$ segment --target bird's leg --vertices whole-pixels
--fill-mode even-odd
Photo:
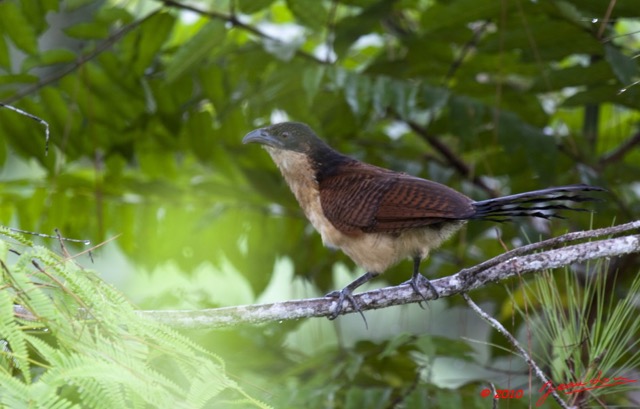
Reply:
[[[338,298],[337,304],[335,310],[328,317],[331,321],[338,317],[342,311],[344,301],[348,299],[354,310],[359,312],[366,324],[366,320],[359,304],[352,295],[354,290],[370,280],[377,275],[370,272],[367,272],[356,279],[341,290],[337,291],[333,291],[325,295],[325,297],[329,297]]]
[[[434,299],[439,298],[439,294],[435,288],[429,280],[420,273],[419,268],[421,260],[421,256],[413,256],[414,267],[412,277],[407,283],[410,284],[414,291],[421,296],[424,301],[427,302],[426,298],[419,289],[419,284],[428,287],[434,294]]]

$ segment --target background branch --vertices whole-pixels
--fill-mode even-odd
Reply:
[[[550,380],[525,349],[520,344],[516,339],[502,324],[479,307],[466,293],[462,293],[462,296],[470,307],[485,321],[505,337],[518,352],[532,369],[536,377],[540,380],[543,385],[547,384]],[[564,402],[555,389],[551,389],[551,394],[562,408],[569,409],[569,407],[566,402]]]

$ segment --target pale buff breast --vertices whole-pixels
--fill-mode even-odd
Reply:
[[[313,176],[315,172],[310,166],[306,156],[301,153],[289,151],[284,151],[265,146],[266,149],[280,170],[283,176],[304,212],[306,217],[320,234],[324,245],[333,248],[342,248],[341,244],[345,241],[344,234],[337,230],[324,215],[320,201],[318,184]]]

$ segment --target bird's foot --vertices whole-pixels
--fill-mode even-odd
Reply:
[[[367,328],[368,326],[366,319],[361,309],[358,301],[353,297],[352,290],[346,287],[340,290],[333,291],[325,295],[325,297],[338,298],[336,306],[334,310],[328,317],[329,320],[333,320],[337,318],[341,313],[343,309],[343,305],[345,300],[349,302],[355,311],[359,313],[363,319]]]
[[[422,298],[425,303],[428,301],[425,295],[420,291],[420,287],[427,287],[434,295],[433,299],[435,300],[439,298],[439,293],[430,281],[430,280],[425,277],[421,274],[414,274],[411,279],[402,284],[409,284],[415,292]],[[419,302],[419,303],[422,308],[422,302]]]

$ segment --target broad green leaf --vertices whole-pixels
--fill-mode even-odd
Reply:
[[[440,87],[434,87],[426,84],[421,86],[421,100],[424,104],[429,110],[436,111],[441,109],[445,107],[452,93],[449,89]]]
[[[344,54],[353,44],[356,40],[365,35],[379,30],[380,26],[380,21],[384,19],[390,12],[393,5],[393,2],[382,1],[373,4],[364,10],[359,15],[348,16],[339,20],[335,24],[335,32],[334,51],[340,56]]]
[[[168,82],[171,83],[181,76],[195,68],[201,61],[208,57],[215,48],[221,46],[225,38],[226,30],[222,21],[216,20],[212,20],[201,28],[198,33],[179,48],[166,67],[166,77]]]
[[[11,64],[11,60],[9,54],[9,50],[4,35],[1,34],[2,32],[0,31],[0,67],[3,67],[8,73]]]
[[[603,16],[603,4],[601,0],[564,0],[573,4],[584,13],[587,18],[595,18],[599,19],[598,24],[601,24],[601,20]],[[638,4],[637,0],[616,0],[613,9],[615,18],[628,17],[632,17],[630,18],[638,17]],[[610,3],[604,3],[608,5]]]
[[[324,6],[324,2],[316,0],[287,0],[287,5],[295,17],[304,25],[316,30],[320,29],[328,24],[328,13]]]
[[[270,6],[275,0],[237,0],[237,4],[239,9],[243,12],[248,14],[252,14],[257,12]]]
[[[191,113],[183,127],[183,132],[189,147],[199,160],[206,161],[210,158],[214,149],[220,143],[214,139],[213,128],[214,123],[211,113],[204,110]]]
[[[536,78],[531,88],[532,92],[546,92],[563,89],[569,87],[576,87],[588,85],[599,85],[608,81],[612,78],[613,74],[611,67],[606,61],[598,61],[587,66],[575,65],[567,68],[557,69],[547,69]]]
[[[49,24],[47,20],[49,12],[58,12],[59,8],[59,4],[58,0],[42,0],[38,1],[22,1],[22,11],[25,17],[29,22],[37,33],[41,34],[48,28]]]
[[[490,20],[499,16],[500,10],[505,6],[502,2],[490,1],[466,0],[456,0],[439,2],[426,10],[422,16],[421,24],[427,32],[431,32],[448,27],[458,27],[463,26],[467,23],[483,20]]]
[[[324,77],[326,70],[325,66],[313,66],[305,70],[303,74],[303,85],[307,100],[310,104],[316,95]]]
[[[54,49],[45,51],[33,56],[31,56],[25,59],[22,65],[22,71],[27,72],[33,68],[38,67],[73,62],[79,57],[71,51],[66,49]]]
[[[119,7],[108,7],[100,10],[96,16],[96,21],[110,25],[115,24],[113,23],[128,24],[134,20],[134,16],[129,13],[126,9]]]
[[[378,115],[382,116],[386,114],[386,109],[390,106],[392,98],[391,97],[391,81],[388,77],[380,75],[375,77],[373,88],[372,104],[375,111]]]
[[[449,125],[452,133],[457,136],[468,139],[476,136],[481,126],[485,119],[486,107],[478,101],[464,96],[453,96],[449,101],[450,121]]]
[[[33,28],[22,12],[15,3],[3,0],[0,4],[0,25],[5,33],[9,36],[14,44],[20,49],[28,54],[33,54],[37,53],[37,41],[36,34]]]
[[[85,6],[94,2],[94,0],[66,0],[65,3],[65,8],[68,10],[73,11]]]
[[[526,24],[509,26],[501,29],[498,33],[490,34],[480,48],[482,52],[502,53],[506,50],[518,50],[523,61],[552,61],[561,60],[569,55],[574,54],[602,55],[602,45],[594,36],[577,26],[571,25],[561,21],[553,20],[545,16],[535,15],[526,17]]]
[[[625,86],[630,84],[638,79],[638,66],[635,60],[624,54],[616,47],[610,44],[605,44],[605,60],[608,62],[619,81]]]
[[[19,83],[30,84],[36,83],[40,80],[36,75],[20,74],[16,74],[14,75],[0,75],[0,85],[13,84],[21,84]]]
[[[532,126],[516,115],[510,112],[504,111],[500,111],[497,117],[497,129],[498,137],[511,159],[510,163],[515,164],[522,160],[526,160],[533,171],[546,179],[553,176],[556,172],[556,158],[558,150],[554,148],[554,142],[551,136],[544,133],[538,128]],[[545,157],[544,162],[539,159]]]
[[[372,90],[371,81],[368,76],[362,75],[355,73],[348,73],[344,88],[345,98],[355,116],[362,116],[367,111],[369,102],[371,99]]]
[[[620,86],[616,84],[595,86],[583,91],[577,93],[568,98],[564,101],[563,106],[570,107],[582,106],[586,104],[600,104],[604,102],[611,102],[616,104],[623,105],[636,110],[640,109],[640,89],[637,87],[632,87],[621,93]]]
[[[71,37],[84,40],[98,40],[103,39],[107,37],[109,33],[109,26],[101,22],[96,21],[92,22],[87,22],[79,23],[70,27],[64,29],[64,32]]]
[[[126,59],[131,65],[133,70],[141,76],[154,60],[159,58],[159,51],[165,44],[175,24],[175,17],[169,13],[159,13],[150,17],[140,26],[136,32],[128,36],[123,42],[123,46],[125,50]]]

